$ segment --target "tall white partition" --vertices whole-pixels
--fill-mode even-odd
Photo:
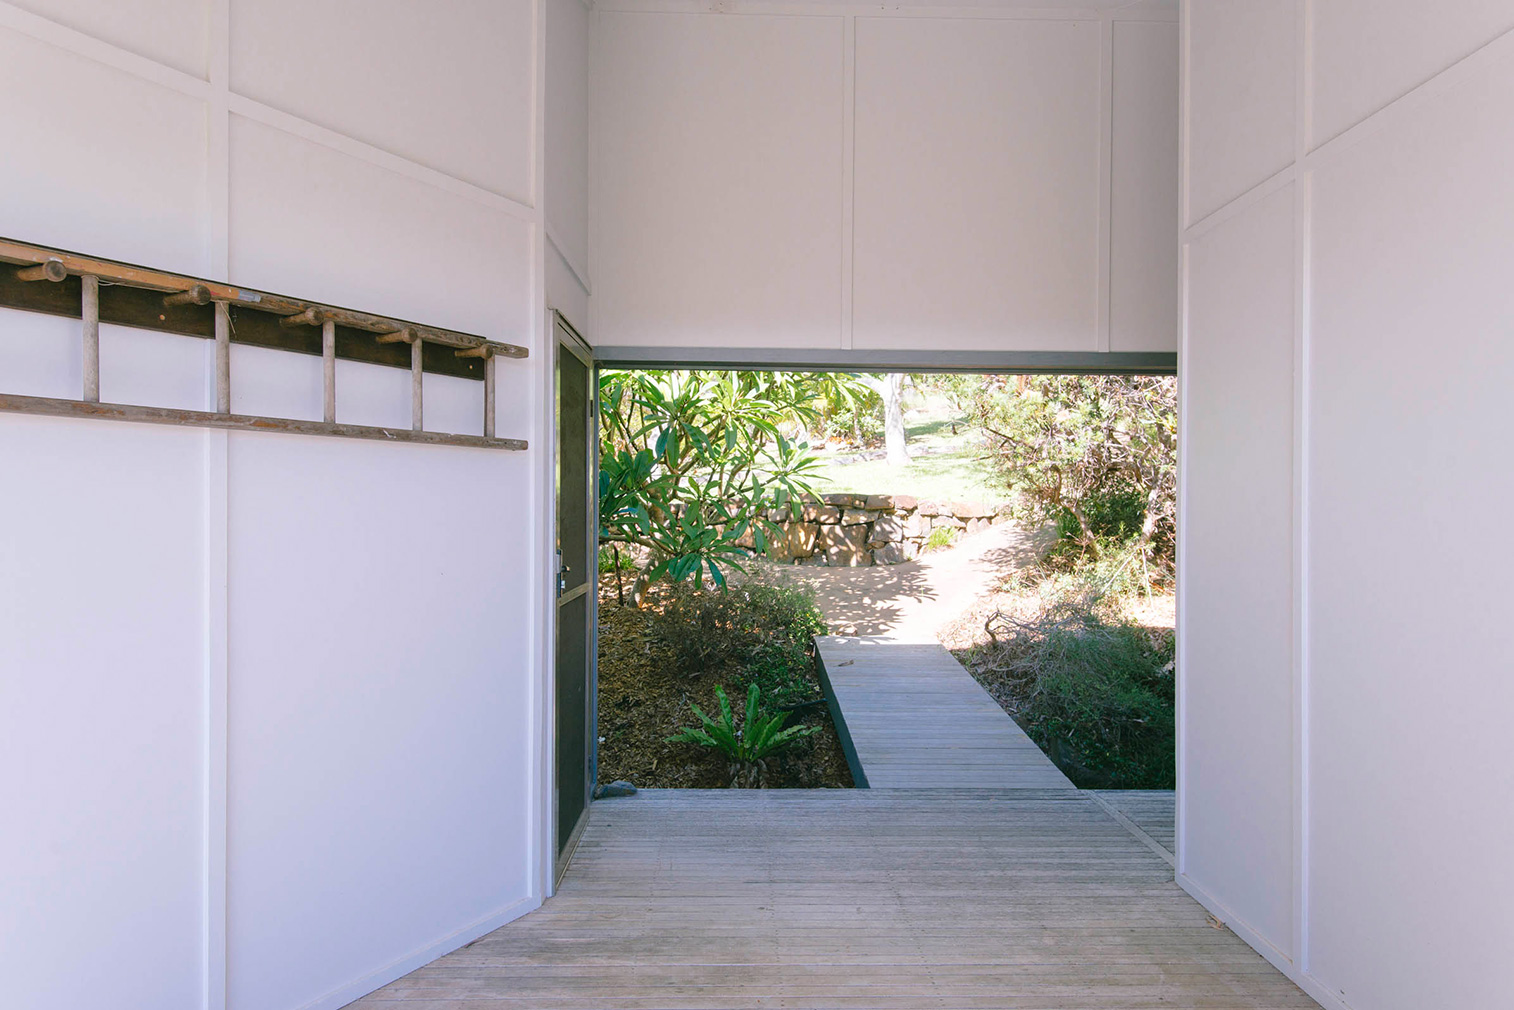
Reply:
[[[348,3],[281,0],[28,0],[0,5],[1,236],[460,330],[532,348],[530,360],[498,362],[498,434],[531,440],[529,453],[0,414],[0,761],[1,962],[8,1005],[46,1010],[93,1005],[170,1010],[312,1010],[337,1007],[536,906],[542,894],[540,830],[545,515],[541,503],[544,317],[542,9],[528,0]],[[103,400],[200,410],[215,408],[211,341],[107,325],[100,332]],[[0,392],[78,399],[82,378],[79,321],[0,309]],[[234,343],[231,396],[235,412],[321,419],[321,358]],[[409,428],[409,370],[340,359],[337,370],[338,421]],[[423,379],[427,430],[479,435],[483,425],[482,382],[427,372]],[[572,256],[585,256],[583,172],[558,204]]]
[[[1505,172],[1514,151],[1514,9],[1503,3],[1250,3],[1192,0],[1184,6],[1184,206],[1183,473],[1180,530],[1180,883],[1328,1007],[1374,1010],[1506,1004],[1506,953],[1514,933],[1514,884],[1506,841],[1514,832],[1514,746],[1504,724],[1514,696],[1499,600],[1512,555],[1502,538],[1478,532],[1481,509],[1514,493],[1506,391],[1514,382],[1511,342],[1514,196]]]
[[[0,833],[3,867],[0,871],[0,958],[13,981],[7,999],[17,1006],[55,1008],[91,1005],[107,990],[119,1006],[197,1008],[203,1002],[205,869],[205,590],[204,434],[197,432],[7,416],[0,421],[0,458],[5,464],[7,492],[0,500],[0,610],[5,634],[0,635],[0,757],[6,769],[0,794],[7,811]],[[13,344],[27,317],[0,314],[0,343]]]
[[[590,12],[587,0],[549,0],[544,4],[546,57],[544,109],[544,185],[546,301],[586,337],[592,332],[589,305],[592,289],[589,273],[589,90]]]
[[[1285,189],[1193,240],[1188,247],[1188,343],[1183,361],[1183,415],[1193,418],[1184,429],[1183,643],[1184,807],[1183,873],[1195,880],[1212,881],[1213,896],[1228,908],[1246,908],[1248,925],[1278,950],[1291,950],[1294,941],[1293,874],[1295,833],[1292,642],[1293,606],[1293,192]]]

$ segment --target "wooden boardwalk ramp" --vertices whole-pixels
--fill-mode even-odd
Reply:
[[[827,681],[832,713],[858,787],[901,788],[1074,789],[1073,785],[946,649],[936,642],[906,642],[887,637],[816,637],[822,675]]]

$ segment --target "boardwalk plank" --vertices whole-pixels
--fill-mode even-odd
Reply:
[[[873,788],[923,789],[976,787],[998,789],[1074,789],[1071,783],[960,664],[940,644],[897,641],[887,637],[818,636],[817,649],[830,700],[855,778]]]

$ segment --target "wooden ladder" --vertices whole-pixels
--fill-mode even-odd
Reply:
[[[83,392],[79,400],[0,393],[0,411],[78,417],[518,450],[527,449],[527,441],[496,436],[496,359],[528,357],[527,348],[474,335],[7,240],[0,239],[0,262],[18,266],[0,279],[0,305],[82,319]],[[106,322],[215,339],[216,409],[205,411],[100,402],[100,335],[102,286],[112,293]],[[323,419],[319,422],[231,412],[231,345],[234,334],[240,342],[297,351],[314,350],[312,335],[318,330],[323,369]],[[407,345],[411,383],[411,429],[345,424],[337,422],[336,361],[338,357],[395,365],[395,349],[383,345]],[[483,436],[426,431],[423,425],[423,375],[428,370],[483,380]],[[77,281],[78,296],[63,290]]]

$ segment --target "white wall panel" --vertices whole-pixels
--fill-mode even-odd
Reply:
[[[80,322],[70,319],[0,308],[0,376],[4,377],[0,387],[5,392],[36,396],[76,398],[82,391],[82,352]]]
[[[321,420],[323,416],[323,365],[321,359],[313,355],[295,354],[262,347],[231,344],[231,403],[233,412],[306,420]],[[350,417],[352,394],[343,378],[348,362],[338,361],[338,420],[362,423]],[[407,373],[394,368],[395,373],[408,379]],[[407,404],[409,397],[407,393],[397,394]],[[401,423],[409,425],[408,410]]]
[[[529,227],[508,214],[250,120],[233,116],[231,135],[231,277],[237,283],[521,343],[529,339]]]
[[[1113,24],[1110,328],[1110,351],[1174,351],[1179,324],[1178,258],[1179,200],[1178,30],[1175,24],[1131,22]]]
[[[545,208],[547,227],[553,239],[579,270],[588,271],[589,253],[588,129],[589,119],[589,11],[583,0],[546,0],[546,11]]]
[[[230,1005],[236,1010],[303,1005],[506,908],[527,894],[529,690],[519,651],[530,609],[516,559],[524,552],[524,500],[515,492],[526,481],[527,459],[499,452],[237,434],[230,439],[230,824]],[[491,515],[489,530],[433,536],[425,516]]]
[[[596,15],[594,110],[595,249],[593,258],[596,337],[602,343],[666,346],[838,346],[840,334],[842,234],[842,22],[840,18],[603,13]]]
[[[482,381],[455,376],[427,373],[424,380],[424,422],[427,430],[476,435],[483,435],[484,390]],[[514,431],[525,432],[530,408],[529,403],[518,403],[515,407],[504,412]],[[511,386],[515,387],[526,374],[526,366],[517,361],[517,375],[511,377]],[[523,400],[524,396],[517,396],[516,400]]]
[[[100,329],[100,393],[102,401],[195,410],[214,409],[214,402],[206,376],[214,344],[202,338],[103,324]],[[67,396],[78,399],[80,391],[73,390]],[[77,334],[80,323],[69,320]]]
[[[0,615],[0,754],[15,774],[4,778],[5,828],[0,828],[0,905],[6,908],[0,954],[9,1002],[42,1010],[88,1005],[107,989],[115,1005],[187,1008],[202,1004],[204,868],[204,433],[138,426],[7,416],[0,418],[0,448],[9,490],[0,503]],[[206,121],[204,104],[7,29],[0,31],[0,86],[9,97],[0,118],[6,154],[0,161],[0,231],[9,236],[192,272],[205,266]],[[3,314],[4,391],[67,397],[80,396],[80,323],[8,311]],[[203,384],[182,357],[204,343],[103,327],[104,389],[174,403],[202,392]],[[101,16],[93,34],[110,39],[142,8],[121,18],[114,8]],[[66,5],[43,11],[74,27],[85,28],[83,7]],[[171,60],[178,34],[169,26],[149,54]],[[141,363],[120,360],[128,345],[142,352]]]
[[[1293,507],[1293,194],[1289,188],[1206,233],[1190,245],[1187,353],[1183,364],[1186,476],[1183,516],[1183,719],[1186,731],[1181,762],[1186,809],[1182,872],[1281,952],[1294,950],[1293,897],[1294,795],[1292,579]]]
[[[42,419],[0,415],[0,457],[20,492],[0,497],[0,526],[26,535],[0,537],[0,754],[27,775],[5,778],[0,848],[0,951],[7,1005],[66,1009],[101,1001],[125,1007],[216,1008],[224,992],[233,1010],[335,1007],[533,906],[535,704],[531,583],[541,516],[531,492],[539,455]],[[543,274],[534,215],[466,184],[531,198],[539,24],[529,3],[319,5],[233,0],[234,39],[211,39],[206,2],[25,3],[88,37],[18,14],[0,32],[0,84],[11,98],[0,115],[0,234],[171,270],[220,276],[252,286],[535,345]],[[103,399],[205,408],[212,361],[210,341],[102,326]],[[0,391],[73,398],[80,394],[79,321],[0,310]],[[320,358],[234,345],[233,409],[313,419],[321,415]],[[340,362],[337,415],[343,420],[409,427],[409,370]],[[540,441],[541,358],[500,362],[499,431]],[[482,383],[431,374],[425,382],[428,429],[480,432]],[[283,112],[229,94],[221,65],[203,87],[129,53],[203,75],[206,53],[231,44],[239,83]],[[436,534],[425,516],[489,515],[485,532]]]
[[[337,363],[338,403],[337,408],[338,418],[345,423],[351,423],[408,428],[411,423],[411,376],[409,370],[353,361],[342,361]],[[423,398],[426,427],[432,429],[433,402],[430,396],[433,376],[425,375],[423,381]],[[315,403],[322,404],[319,392]],[[473,386],[481,387],[480,383],[468,382]]]
[[[0,743],[0,806],[0,962],[7,1005],[30,1010],[68,1010],[107,1002],[113,1006],[187,1010],[201,1006],[204,785],[204,432],[136,425],[0,415],[0,452],[7,489],[0,502]]]
[[[590,323],[589,314],[589,297],[575,273],[553,244],[548,243],[546,250],[546,269],[545,282],[548,305],[560,312],[583,335],[588,336]]]
[[[0,130],[6,153],[0,164],[0,235],[185,272],[200,272],[205,262],[206,109],[203,103],[0,27],[0,91],[9,97],[0,111]]]
[[[1098,251],[1099,27],[1096,21],[861,19],[857,21],[854,288],[854,346],[860,348],[925,348],[942,344],[965,349],[1096,349]]]
[[[230,0],[232,90],[238,93],[525,203],[532,198],[531,128],[534,116],[533,4],[526,0],[450,0],[446,3],[418,3],[411,0],[367,0],[359,6],[337,0]]]
[[[1297,4],[1280,0],[1195,0],[1186,7],[1188,67],[1187,221],[1190,225],[1292,163],[1295,143],[1295,89],[1297,26]]]
[[[1514,199],[1505,168],[1514,157],[1514,59],[1504,32],[1512,16],[1506,6],[1460,0],[1434,5],[1314,2],[1312,31],[1296,33],[1293,46],[1313,53],[1300,104],[1314,109],[1315,142],[1337,135],[1380,110],[1373,128],[1322,146],[1284,167],[1289,186],[1271,197],[1233,201],[1185,234],[1190,264],[1183,377],[1187,393],[1180,643],[1185,691],[1207,691],[1200,657],[1213,641],[1243,642],[1253,665],[1267,656],[1265,644],[1293,637],[1295,672],[1291,713],[1248,676],[1228,693],[1248,707],[1248,725],[1236,727],[1191,702],[1184,713],[1183,833],[1189,885],[1204,901],[1236,909],[1241,932],[1327,1007],[1368,1010],[1501,1005],[1507,1001],[1503,964],[1514,924],[1514,876],[1507,859],[1514,760],[1502,715],[1513,705],[1501,580],[1514,558],[1501,537],[1485,532],[1485,508],[1514,496],[1514,460],[1505,408],[1514,373],[1508,330],[1514,303],[1506,278],[1514,268]],[[1282,760],[1258,741],[1293,740],[1291,822],[1297,829],[1291,880],[1270,872],[1244,822],[1211,832],[1214,820],[1253,806],[1270,836],[1282,785],[1226,770],[1241,753],[1262,768]],[[1233,334],[1249,339],[1261,325],[1289,328],[1281,310],[1263,311],[1234,285],[1255,284],[1291,257],[1293,376],[1252,347],[1217,376],[1204,366]],[[1234,59],[1201,65],[1195,48],[1185,89],[1196,117],[1198,94],[1231,95],[1234,116],[1293,103],[1294,83]],[[1271,540],[1256,511],[1281,485],[1281,417],[1243,437],[1217,441],[1214,426],[1232,424],[1254,402],[1290,402],[1294,441],[1292,510],[1302,525],[1291,544]],[[1282,210],[1273,241],[1254,235],[1232,250],[1228,275],[1201,272],[1214,244],[1288,196],[1297,192],[1290,257]],[[1254,35],[1261,6],[1192,0],[1189,39]],[[1234,543],[1204,528],[1202,515],[1218,478],[1275,474],[1234,505]],[[1225,161],[1199,158],[1200,135],[1191,121],[1188,163],[1194,193],[1234,190]],[[1298,913],[1295,949],[1285,949],[1251,907]],[[1293,566],[1291,611],[1254,600]],[[1411,100],[1398,99],[1427,79],[1431,87]],[[1249,628],[1237,625],[1235,606],[1249,610]],[[1227,792],[1211,788],[1218,767]]]
[[[206,45],[209,34],[210,3],[205,0],[7,0],[15,6],[134,53],[201,78],[206,77]]]
[[[997,6],[978,17],[923,7],[800,17],[680,10],[671,1],[665,9],[599,10],[592,15],[591,160],[594,339],[599,344],[825,351],[1171,351],[1176,347],[1177,49],[1175,23],[1123,19],[1160,17],[1170,4],[1098,13],[1101,3],[1062,11],[1063,16]],[[1104,66],[1105,32],[1113,34],[1114,68]]]
[[[548,305],[562,313],[581,334],[590,336],[589,288],[590,251],[589,220],[590,11],[583,0],[549,0],[546,6],[545,176],[544,181],[545,218],[548,237],[545,250],[545,286]]]
[[[1514,830],[1514,750],[1506,723],[1514,704],[1504,575],[1514,562],[1507,538],[1486,526],[1514,500],[1514,441],[1510,438],[1509,390],[1514,384],[1514,286],[1514,193],[1507,170],[1514,158],[1514,63],[1507,61],[1410,114],[1315,173],[1310,510],[1312,528],[1311,741],[1313,971],[1353,1006],[1368,1010],[1500,1005],[1508,1001],[1507,956],[1514,931],[1514,874],[1508,857]]]
[[[1514,6],[1506,0],[1466,0],[1428,4],[1420,0],[1331,0],[1311,5],[1315,67],[1313,139],[1316,144],[1330,139],[1514,26]]]

